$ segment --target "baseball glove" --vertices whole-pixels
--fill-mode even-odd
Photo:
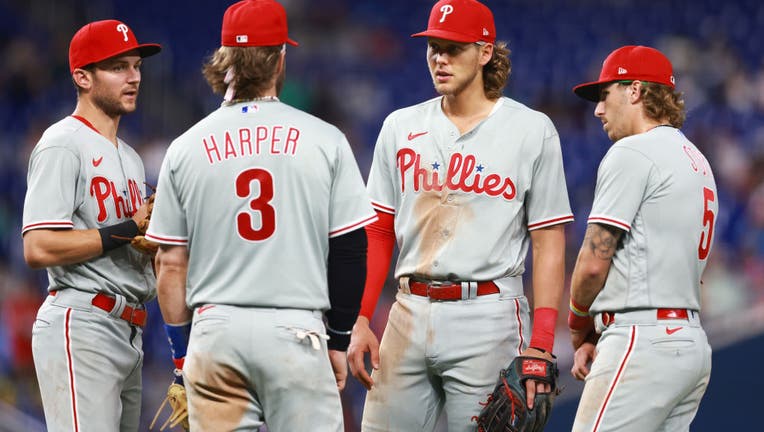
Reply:
[[[550,414],[555,397],[560,393],[557,387],[557,380],[559,373],[555,363],[542,358],[522,356],[517,356],[506,369],[501,370],[497,384],[485,403],[481,403],[483,408],[478,416],[473,418],[478,424],[477,432],[539,432],[543,430]],[[549,383],[551,387],[551,393],[536,393],[534,401],[534,407],[531,411],[527,408],[525,381],[528,379]]]
[[[189,429],[186,392],[183,385],[176,383],[172,383],[169,387],[165,398],[156,413],[149,427],[152,430],[160,414],[168,403],[172,410],[169,417],[162,425],[159,430],[164,431],[166,427],[174,428],[180,424],[187,432]]]
[[[131,238],[114,235],[111,237],[121,240],[130,241],[130,245],[141,253],[152,256],[155,256],[159,247],[158,243],[149,240],[145,238],[145,234],[148,228],[150,220],[152,215],[155,197],[155,193],[152,193],[152,195],[148,197],[147,202],[148,206],[147,210],[148,212],[146,218],[142,220],[138,223],[138,232],[139,234]],[[154,188],[147,184],[150,188]]]

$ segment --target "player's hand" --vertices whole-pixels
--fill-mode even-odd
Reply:
[[[367,390],[371,390],[374,384],[373,380],[370,375],[366,370],[365,363],[365,353],[370,353],[370,358],[373,369],[379,369],[379,343],[377,338],[369,327],[369,322],[367,318],[363,316],[359,316],[353,328],[351,336],[351,341],[347,351],[350,370],[353,376],[361,382]]]
[[[529,409],[533,408],[536,393],[547,393],[551,392],[551,384],[529,379],[525,381],[527,399],[526,403]],[[526,356],[542,358],[550,361],[554,361],[554,358],[551,353],[545,352],[529,347],[520,355]]]
[[[342,391],[346,385],[347,375],[347,357],[345,352],[341,351],[333,350],[328,351],[330,361],[332,366],[337,384],[338,390]]]
[[[140,207],[135,212],[132,217],[133,220],[140,229],[143,225],[147,225],[146,221],[150,220],[151,212],[153,209],[153,201],[154,194],[148,199],[146,199]],[[141,231],[145,234],[145,229]]]
[[[595,344],[591,342],[584,342],[576,351],[574,354],[574,363],[571,372],[574,377],[579,380],[584,380],[590,371],[589,366],[596,357],[597,353]]]
[[[571,338],[571,342],[574,349],[578,349],[580,346],[586,342],[591,342],[595,343],[598,338],[597,334],[594,327],[594,321],[590,319],[590,324],[588,327],[581,329],[570,329]]]

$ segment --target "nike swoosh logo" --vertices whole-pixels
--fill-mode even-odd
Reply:
[[[213,304],[211,305],[204,305],[198,308],[197,310],[198,314],[202,314],[205,311],[216,306]]]
[[[103,156],[101,156],[101,157],[97,159],[95,158],[92,159],[92,162],[94,167],[98,167],[101,163],[103,159]]]
[[[682,329],[684,327],[677,327],[672,329],[668,327],[666,327],[666,330],[665,330],[668,335],[671,335],[678,331]]]
[[[408,140],[411,141],[415,139],[428,133],[429,132],[425,132],[414,134],[410,132],[408,135]]]

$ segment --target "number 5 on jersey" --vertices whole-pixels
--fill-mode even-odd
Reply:
[[[704,228],[700,235],[700,241],[698,247],[698,256],[700,260],[705,260],[709,253],[713,236],[715,215],[712,208],[710,208],[709,204],[715,202],[715,192],[711,189],[707,187],[703,187],[704,205],[704,209],[702,222]]]
[[[237,214],[236,223],[238,234],[243,238],[250,241],[263,241],[272,236],[276,228],[276,210],[270,203],[274,195],[273,178],[272,174],[265,169],[253,168],[244,171],[237,176],[235,186],[238,198],[249,199],[258,188],[260,193],[249,201],[249,207],[259,214],[260,224],[259,228],[255,226],[254,222],[257,218],[250,212],[241,212]],[[257,188],[253,187],[254,181],[258,184]]]

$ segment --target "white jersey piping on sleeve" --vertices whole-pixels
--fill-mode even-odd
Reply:
[[[599,223],[614,226],[627,232],[630,232],[631,228],[630,224],[622,220],[615,218],[602,215],[590,215],[586,223]]]
[[[396,212],[394,208],[390,206],[384,205],[378,202],[372,201],[372,207],[376,210],[380,211],[384,213],[395,214]]]
[[[188,244],[188,240],[186,237],[166,236],[160,236],[155,234],[151,234],[147,232],[145,235],[145,239],[158,243],[163,244],[184,246]]]
[[[339,236],[372,223],[378,220],[376,213],[359,221],[351,223],[349,225],[332,230],[330,230],[329,235],[330,238]]]
[[[73,222],[66,220],[61,220],[57,221],[47,221],[31,223],[27,225],[22,228],[22,234],[30,230],[51,228],[55,229],[68,228],[73,228],[74,226]]]
[[[543,228],[560,224],[564,224],[569,223],[574,221],[574,217],[573,214],[565,214],[567,215],[558,216],[527,224],[528,231]]]

